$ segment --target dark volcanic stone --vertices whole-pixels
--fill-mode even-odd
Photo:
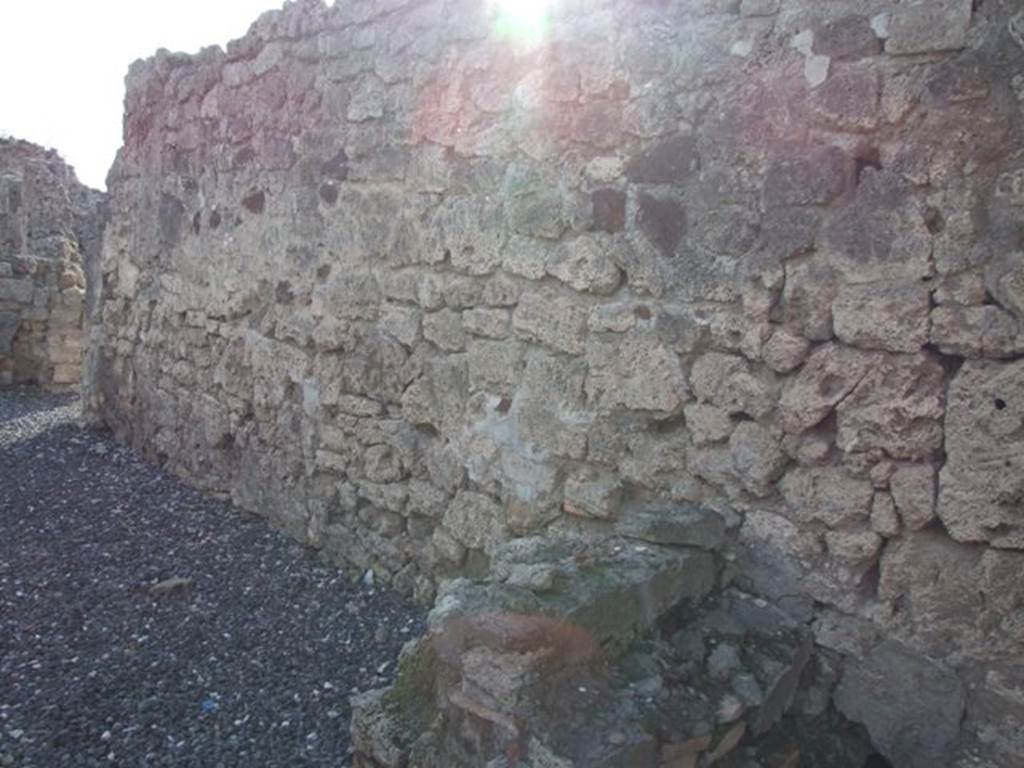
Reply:
[[[843,193],[850,183],[853,169],[853,161],[841,149],[834,147],[822,147],[806,148],[802,147],[789,149],[776,155],[770,162],[766,176],[764,196],[766,208],[788,206],[826,205]]]
[[[611,233],[620,232],[625,227],[625,216],[626,196],[624,192],[613,189],[599,189],[592,193],[594,228]]]
[[[650,240],[666,255],[673,255],[686,230],[685,209],[677,200],[645,194],[640,194],[638,203],[637,224]]]
[[[688,136],[677,136],[666,140],[635,156],[626,164],[625,173],[629,180],[639,183],[679,183],[686,179],[699,168],[699,160],[696,138]]]

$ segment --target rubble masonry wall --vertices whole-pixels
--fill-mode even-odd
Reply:
[[[78,387],[85,353],[86,262],[98,265],[104,212],[104,194],[81,185],[57,153],[21,140],[0,139],[0,384],[33,383],[58,389]]]
[[[570,0],[554,3],[547,24],[535,27],[482,0],[352,0],[330,8],[304,1],[265,16],[229,47],[187,56],[162,52],[129,72],[124,144],[110,178],[113,216],[104,244],[101,299],[92,330],[88,405],[121,437],[201,486],[225,493],[309,544],[429,600],[440,578],[487,569],[487,553],[503,540],[540,531],[603,536],[695,504],[718,511],[734,537],[734,580],[812,624],[818,645],[851,659],[843,690],[854,699],[906,651],[936,661],[965,701],[964,742],[1000,767],[1023,759],[1024,515],[1024,17],[1012,0],[833,0]]]

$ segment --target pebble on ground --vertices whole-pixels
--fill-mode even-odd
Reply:
[[[325,563],[257,518],[190,488],[101,433],[79,426],[77,399],[18,388],[0,391],[0,768],[53,768],[59,766],[210,766],[345,766],[349,764],[349,694],[388,683],[402,644],[423,632],[422,612],[410,603]]]

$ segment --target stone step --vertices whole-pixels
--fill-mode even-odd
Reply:
[[[612,618],[650,619],[660,602],[643,592],[661,589],[658,576],[681,573],[664,553],[626,552],[614,544],[596,560],[605,566],[627,560],[633,567],[609,580],[611,587],[581,588],[580,581],[592,584],[591,561],[578,559],[581,544],[561,542],[578,572],[563,558],[552,557],[558,542],[544,541],[543,546],[525,543],[495,559],[494,581],[476,586],[454,584],[439,601],[428,635],[404,656],[395,688],[354,702],[353,736],[358,752],[378,757],[364,766],[404,767],[393,744],[420,741],[421,754],[411,748],[408,765],[571,768],[697,768],[726,759],[740,767],[747,758],[734,750],[767,734],[789,708],[812,649],[809,632],[775,607],[733,588],[704,599],[683,628],[664,638],[651,622],[643,635],[609,632]],[[559,593],[558,608],[578,617],[578,624],[543,611]],[[558,562],[561,571],[541,577],[529,568]],[[531,601],[522,596],[520,582],[543,584]],[[630,599],[647,606],[631,609],[613,603]],[[685,601],[678,584],[671,593]]]

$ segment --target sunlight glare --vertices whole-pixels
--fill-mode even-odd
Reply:
[[[497,36],[528,45],[535,45],[541,42],[546,35],[549,22],[551,0],[491,0],[496,9],[495,29]]]

